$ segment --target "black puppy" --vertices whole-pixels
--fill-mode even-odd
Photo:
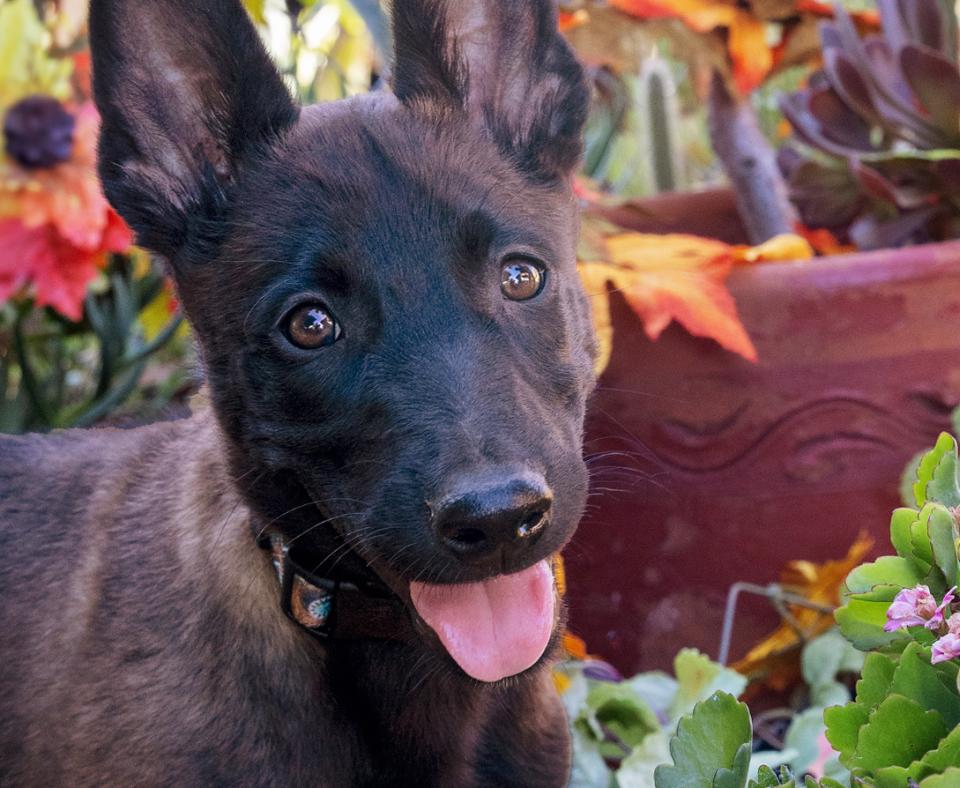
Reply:
[[[303,110],[294,105],[237,0],[92,0],[91,22],[95,94],[103,119],[99,166],[106,193],[146,247],[167,260],[198,340],[213,405],[188,419],[129,431],[95,430],[0,441],[0,785],[560,786],[570,766],[566,722],[548,670],[561,617],[550,560],[572,535],[584,505],[587,481],[580,443],[593,349],[589,308],[575,269],[576,206],[570,190],[589,95],[581,70],[557,32],[552,0],[394,0],[392,91]]]

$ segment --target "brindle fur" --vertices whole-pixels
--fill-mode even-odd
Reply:
[[[319,532],[344,540],[344,561],[381,579],[406,601],[410,579],[447,583],[482,579],[493,571],[466,565],[437,547],[426,503],[456,474],[475,467],[533,467],[544,475],[555,494],[550,523],[541,536],[498,569],[515,572],[555,552],[568,541],[582,512],[587,480],[579,448],[593,352],[588,305],[574,270],[575,208],[570,189],[587,99],[582,73],[557,33],[552,0],[395,0],[393,91],[302,110],[293,105],[236,0],[94,0],[90,14],[96,97],[103,119],[100,164],[105,191],[147,247],[167,261],[198,340],[212,405],[189,418],[131,430],[101,429],[2,439],[0,452],[0,785],[560,786],[570,766],[565,719],[548,671],[555,649],[522,675],[490,685],[467,678],[429,635],[416,642],[320,642],[281,615],[273,567],[254,537],[268,523],[309,544]],[[310,354],[286,346],[276,325],[303,293],[321,295],[344,325],[344,340]],[[530,303],[507,302],[499,293],[499,259],[519,247],[547,262],[548,287]]]

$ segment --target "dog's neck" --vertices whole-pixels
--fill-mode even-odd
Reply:
[[[223,433],[211,411],[196,413],[190,420],[191,439],[198,450],[189,461],[182,483],[189,492],[181,504],[194,518],[182,517],[184,538],[180,546],[184,561],[193,566],[193,576],[207,576],[212,582],[210,604],[234,619],[233,629],[244,639],[244,650],[256,661],[258,674],[284,677],[284,682],[297,684],[304,703],[298,714],[309,716],[311,704],[333,705],[347,718],[356,716],[357,730],[365,730],[371,741],[359,746],[371,747],[384,760],[382,769],[409,768],[412,775],[424,764],[410,754],[417,751],[437,769],[454,777],[470,766],[478,741],[464,739],[463,730],[479,731],[506,687],[483,685],[457,673],[421,641],[406,642],[396,639],[350,639],[322,642],[285,617],[280,606],[280,591],[270,553],[258,546],[255,536],[264,520],[250,505],[244,480],[229,473]],[[458,725],[450,727],[428,744],[421,740],[426,719],[458,719]],[[535,692],[546,676],[542,674],[512,684],[509,691],[516,692],[522,684]]]
[[[290,619],[303,630],[329,644],[339,640],[374,640],[415,641],[417,637],[408,609],[359,555],[352,551],[338,531],[326,523],[330,518],[290,479],[249,463],[247,459],[230,450],[230,444],[204,393],[192,399],[191,406],[197,414],[193,418],[205,435],[197,444],[209,447],[213,455],[203,469],[216,468],[225,477],[218,487],[230,491],[223,529],[231,523],[241,550],[244,530],[248,536],[247,552],[254,545],[269,556],[276,578],[272,594],[277,614]]]

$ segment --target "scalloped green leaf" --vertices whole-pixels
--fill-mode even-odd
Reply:
[[[719,768],[713,778],[713,788],[745,788],[748,778],[752,749],[752,742],[745,742],[737,751],[732,768]]]
[[[912,587],[922,581],[923,575],[918,572],[916,566],[908,559],[898,556],[884,556],[871,563],[862,564],[851,571],[845,582],[845,593],[852,595],[866,594],[879,586],[884,588],[893,587],[899,589]],[[898,591],[894,591],[893,595],[889,597],[891,601]]]
[[[920,507],[929,501],[937,502],[952,508],[960,505],[960,485],[957,478],[957,441],[947,433],[941,433],[933,449],[923,457],[918,468],[917,481],[914,485],[914,495]]]
[[[756,779],[749,782],[749,788],[777,788],[782,785],[781,781],[772,769],[766,765],[761,765],[758,769]]]
[[[838,706],[829,708],[824,711],[824,721],[826,725],[826,738],[831,745],[840,755],[840,760],[845,766],[851,762],[855,752],[860,729],[868,722],[870,712],[869,708],[859,703],[849,703],[844,706]]]
[[[866,724],[860,729],[852,767],[871,771],[890,766],[908,767],[938,745],[940,741],[947,733],[947,727],[939,711],[925,710],[919,703],[901,695],[891,694],[872,712]]]
[[[960,727],[955,727],[939,744],[936,749],[929,751],[919,762],[931,772],[941,772],[953,767],[960,768]],[[925,775],[913,774],[918,779]]]
[[[835,618],[844,636],[858,649],[866,651],[891,643],[902,635],[896,632],[890,633],[884,632],[883,627],[887,619],[886,613],[889,606],[889,601],[877,601],[852,597],[835,612]]]
[[[880,653],[871,653],[866,656],[861,676],[856,685],[856,702],[865,705],[868,709],[872,709],[879,705],[889,692],[897,666],[896,661],[888,656]]]
[[[960,768],[950,768],[938,775],[933,775],[922,780],[919,784],[920,788],[957,788],[960,784]]]
[[[878,769],[875,774],[875,788],[904,788],[909,785],[909,781],[912,775],[908,769],[900,766],[891,766]]]
[[[897,664],[889,690],[893,694],[898,694],[915,701],[923,708],[938,711],[949,728],[960,725],[960,699],[954,691],[940,679],[940,673],[930,661],[931,651],[912,641],[904,650]]]
[[[928,530],[928,520],[932,510],[926,503],[921,510],[916,521],[911,526],[911,546],[915,556],[921,560],[932,566],[934,564],[933,553]]]
[[[715,777],[719,769],[734,770],[742,747],[752,741],[752,728],[749,711],[746,706],[727,693],[718,692],[695,706],[692,714],[681,719],[675,736],[670,741],[670,751],[673,763],[659,766],[655,772],[655,788],[713,788]]]
[[[890,534],[891,542],[899,556],[914,564],[918,575],[925,575],[931,567],[927,562],[923,561],[912,550],[911,531],[912,527],[919,517],[919,510],[910,508],[897,508],[891,518]]]
[[[927,522],[927,527],[935,564],[943,574],[945,587],[949,588],[957,585],[960,572],[960,562],[958,562],[956,535],[957,530],[954,516],[943,505],[933,504]]]

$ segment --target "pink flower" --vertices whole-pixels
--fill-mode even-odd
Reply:
[[[951,588],[945,595],[943,600],[939,606],[926,585],[918,585],[911,589],[904,589],[899,592],[888,609],[887,614],[888,621],[884,626],[884,631],[893,632],[905,627],[922,626],[932,630],[938,629],[944,623],[944,611],[953,600],[956,587]]]
[[[951,660],[960,657],[960,612],[952,614],[947,622],[948,632],[933,644],[931,662],[933,664]]]

